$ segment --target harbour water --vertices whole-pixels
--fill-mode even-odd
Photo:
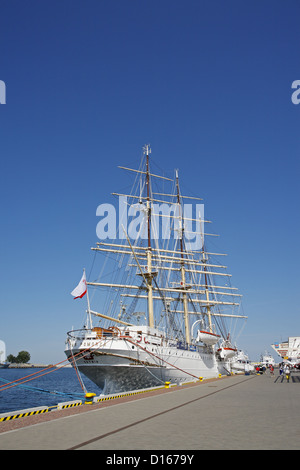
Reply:
[[[75,399],[82,399],[84,394],[75,370],[71,368],[54,369],[54,371],[43,375],[46,370],[37,368],[13,369],[0,369],[0,413],[20,410],[40,406],[54,406],[61,402],[68,401]],[[99,396],[102,391],[92,382],[84,376],[80,376],[88,392],[92,392]],[[5,382],[10,382],[22,378],[37,373],[37,374],[27,378],[38,377],[21,385],[15,386],[11,388],[6,388]]]

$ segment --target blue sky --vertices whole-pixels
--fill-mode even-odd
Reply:
[[[118,165],[137,167],[144,144],[151,142],[153,164],[169,173],[179,167],[183,192],[187,189],[204,198],[205,214],[213,223],[213,230],[221,235],[218,244],[228,255],[227,262],[235,284],[243,295],[244,312],[249,318],[240,338],[240,345],[256,360],[274,341],[300,334],[299,309],[299,199],[300,107],[291,102],[291,82],[300,79],[298,54],[300,6],[298,0],[277,1],[129,0],[45,0],[41,1],[1,0],[0,36],[1,52],[0,79],[6,83],[6,105],[0,105],[1,206],[0,283],[1,339],[5,341],[8,355],[24,349],[30,352],[33,362],[57,362],[63,359],[65,332],[73,327],[80,327],[85,304],[73,300],[69,293],[78,282],[84,266],[89,271],[93,256],[89,248],[96,243],[96,209],[99,204],[112,201],[110,193],[121,189],[128,183]]]

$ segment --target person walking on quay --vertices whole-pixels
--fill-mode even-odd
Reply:
[[[289,364],[286,363],[283,368],[284,375],[286,376],[287,382],[289,382],[290,377],[290,373],[291,373]]]
[[[274,376],[274,367],[271,363],[269,367],[270,371],[270,375],[273,376]]]

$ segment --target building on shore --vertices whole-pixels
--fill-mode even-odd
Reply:
[[[275,342],[275,343],[271,345],[274,350],[282,359],[291,361],[291,362],[295,363],[299,363],[300,361],[300,336],[293,336],[288,338],[288,340],[280,343],[279,342]]]

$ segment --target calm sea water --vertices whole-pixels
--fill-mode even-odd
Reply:
[[[11,369],[0,369],[0,413],[16,411],[39,406],[53,406],[59,403],[83,398],[84,394],[74,369],[68,368],[57,369],[53,372],[47,374],[28,382],[24,383],[24,387],[37,388],[42,390],[31,390],[18,386],[5,390],[1,386],[5,383],[1,380],[12,381],[24,377],[39,371],[42,375],[42,369],[35,368],[19,369]],[[102,391],[91,381],[81,374],[82,380],[88,392],[92,392],[99,396]],[[73,394],[73,396],[62,395],[66,393]]]

